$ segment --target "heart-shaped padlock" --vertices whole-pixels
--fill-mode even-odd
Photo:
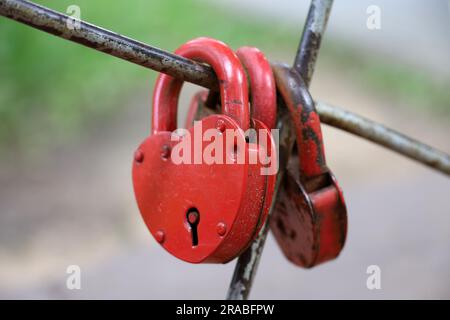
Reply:
[[[235,53],[220,41],[206,38],[199,38],[190,41],[179,48],[176,54],[211,65],[219,78],[222,114],[208,116],[189,129],[184,131],[182,136],[174,132],[176,128],[177,105],[182,82],[166,75],[160,75],[156,83],[153,99],[152,135],[147,138],[136,151],[133,166],[133,182],[137,203],[146,225],[157,241],[170,253],[180,259],[194,263],[208,262],[213,263],[224,263],[234,258],[251,243],[260,224],[264,203],[268,176],[261,174],[266,167],[260,160],[253,163],[248,159],[258,159],[260,154],[266,154],[263,145],[246,142],[245,132],[249,127],[248,90],[244,71]],[[212,143],[220,140],[222,144],[218,143],[211,147]]]

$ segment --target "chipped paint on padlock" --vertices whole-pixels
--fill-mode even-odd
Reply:
[[[274,70],[278,90],[290,114],[297,138],[298,155],[291,156],[282,185],[274,212],[270,222],[272,231],[278,244],[287,258],[296,265],[308,268],[337,257],[344,246],[347,230],[347,217],[346,208],[342,192],[334,176],[326,166],[320,121],[315,109],[313,100],[305,84],[297,72],[286,65],[275,65]]]

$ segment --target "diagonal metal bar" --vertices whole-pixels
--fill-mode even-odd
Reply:
[[[315,65],[323,34],[325,30],[333,2],[333,0],[312,0],[303,31],[293,68],[297,70],[303,78],[306,84],[309,86],[314,70]],[[265,225],[261,230],[257,237],[248,249],[243,252],[238,258],[227,295],[227,299],[234,300],[245,300],[248,298],[264,247],[269,229],[269,224],[267,221]],[[280,158],[280,163],[272,205],[269,212],[269,220],[275,205],[284,175],[286,166],[294,144],[294,136],[292,129],[291,122],[285,108],[279,105],[279,113],[283,121],[279,122],[280,136],[279,154]]]
[[[273,199],[269,211],[269,215],[268,219],[256,238],[252,243],[238,258],[228,290],[227,295],[227,300],[247,300],[249,296],[256,273],[262,254],[267,236],[270,228],[268,222],[277,201],[277,195],[278,195],[287,165],[295,140],[295,134],[291,125],[285,125],[290,123],[290,116],[285,106],[279,106],[278,111],[278,118],[279,137],[280,137],[278,153],[279,153],[279,169],[277,176]]]
[[[331,10],[333,4],[333,0],[312,0],[307,17],[300,42],[294,62],[294,67],[300,74],[307,85],[309,87],[314,71],[319,50],[321,45],[321,41],[323,37]]]

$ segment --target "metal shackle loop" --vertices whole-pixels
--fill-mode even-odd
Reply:
[[[251,103],[251,117],[260,121],[267,125],[270,129],[275,128],[277,115],[276,98],[276,88],[275,81],[270,63],[266,58],[262,51],[254,47],[241,47],[236,52],[248,75],[250,85]]]
[[[192,40],[186,43],[176,50],[175,54],[191,59],[211,65],[217,76],[219,81],[221,99],[222,113],[236,120],[242,130],[246,131],[250,126],[250,114],[248,98],[248,88],[244,69],[238,57],[227,45],[220,41],[210,38],[201,37]],[[153,107],[152,130],[153,134],[163,131],[174,131],[177,127],[177,108],[179,96],[183,81],[164,74],[160,74],[156,82],[153,97]]]
[[[329,171],[326,165],[322,134],[320,123],[320,119],[315,107],[314,101],[305,83],[298,72],[285,64],[275,64],[273,70],[277,87],[289,111],[295,131],[299,156],[300,174],[300,179],[307,179],[316,177]]]

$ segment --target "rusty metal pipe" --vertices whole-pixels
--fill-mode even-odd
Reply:
[[[309,87],[315,67],[318,54],[323,36],[325,31],[332,6],[334,0],[312,0],[307,17],[300,42],[294,62],[294,67],[302,77],[308,87]]]
[[[443,173],[450,175],[450,156],[443,152],[378,123],[358,115],[320,101],[316,101],[316,108],[320,116],[320,121],[329,125],[351,133],[385,147],[411,159],[419,162]]]

